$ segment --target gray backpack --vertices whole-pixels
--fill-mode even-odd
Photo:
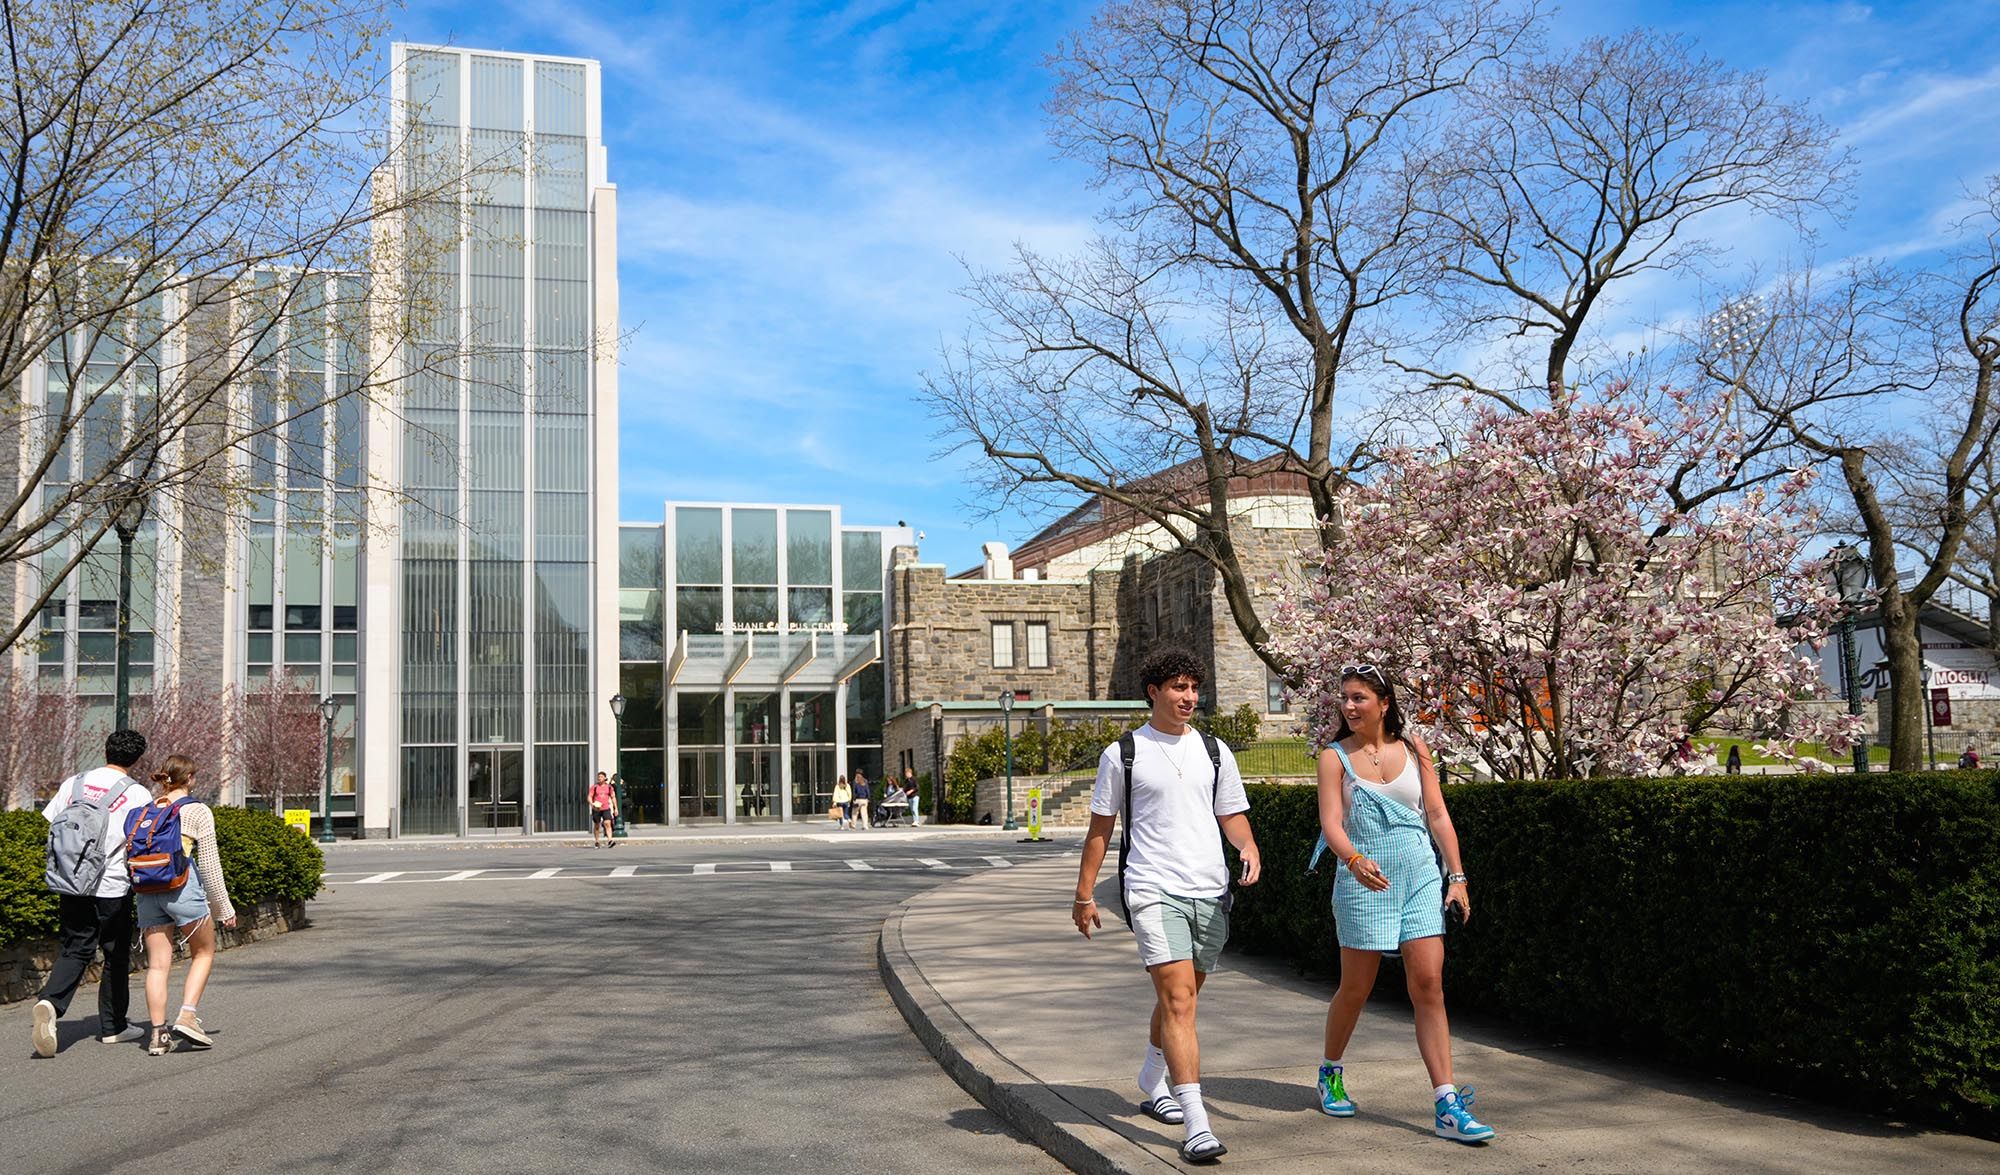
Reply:
[[[106,870],[106,840],[111,806],[126,793],[126,787],[113,787],[94,800],[88,796],[80,775],[65,782],[70,788],[70,801],[58,814],[51,824],[48,836],[45,876],[47,888],[61,894],[94,897]]]

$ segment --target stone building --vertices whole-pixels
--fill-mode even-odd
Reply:
[[[1244,640],[1231,614],[1219,577],[1203,559],[1177,545],[1156,523],[1118,504],[1099,498],[1075,509],[1010,552],[1003,543],[986,543],[981,567],[953,575],[943,565],[924,563],[917,547],[897,548],[891,561],[892,621],[885,650],[893,683],[883,749],[888,766],[935,773],[958,735],[985,730],[1000,720],[1000,693],[1014,693],[1016,721],[1136,715],[1144,708],[1139,665],[1155,647],[1179,643],[1211,668],[1202,696],[1205,709],[1226,714],[1247,703],[1266,719],[1265,734],[1282,734],[1289,716],[1280,684]],[[1299,568],[1298,552],[1314,544],[1313,516],[1302,478],[1263,472],[1231,483],[1234,535],[1262,609],[1272,580]]]

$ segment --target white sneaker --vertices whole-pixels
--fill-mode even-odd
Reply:
[[[55,1057],[57,1049],[57,1038],[55,1030],[57,1013],[52,1001],[44,999],[37,1001],[33,1008],[33,1044],[36,1055],[46,1058]]]
[[[133,1042],[144,1039],[146,1035],[146,1030],[136,1025],[129,1025],[126,1029],[114,1034],[99,1035],[98,1040],[102,1043],[109,1044]]]

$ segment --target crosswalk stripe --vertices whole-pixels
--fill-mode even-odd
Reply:
[[[992,856],[984,856],[982,859],[988,862],[994,867],[999,868],[1011,867],[1014,863],[1004,857]]]
[[[483,869],[472,869],[456,872],[439,880],[444,881],[461,881],[471,879],[487,871]]]
[[[918,858],[919,862],[931,869],[936,870],[949,870],[954,867],[941,860],[930,858]]]
[[[769,863],[770,871],[775,873],[780,872],[788,872],[792,871],[792,864],[788,861],[773,861]]]
[[[561,868],[547,868],[541,869],[529,875],[527,879],[532,880],[541,880],[555,877],[562,872]]]
[[[635,865],[618,866],[610,872],[609,876],[614,877],[632,877],[636,875],[639,867]]]
[[[375,874],[358,880],[355,884],[372,884],[384,882],[402,875],[403,871],[389,871]]]
[[[849,869],[859,871],[872,871],[874,867],[863,860],[855,859],[849,859],[845,863]]]
[[[695,875],[714,874],[717,866],[713,863],[699,863],[694,865],[692,872]]]

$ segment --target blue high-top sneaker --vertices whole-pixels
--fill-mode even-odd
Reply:
[[[1461,1087],[1459,1091],[1437,1099],[1435,1109],[1435,1133],[1441,1138],[1473,1144],[1484,1143],[1494,1138],[1496,1133],[1493,1128],[1477,1120],[1472,1113],[1473,1090],[1469,1087]]]
[[[1336,1117],[1353,1117],[1357,1112],[1357,1106],[1348,1096],[1344,1086],[1344,1069],[1322,1064],[1318,1074],[1319,1105],[1323,1113]]]

